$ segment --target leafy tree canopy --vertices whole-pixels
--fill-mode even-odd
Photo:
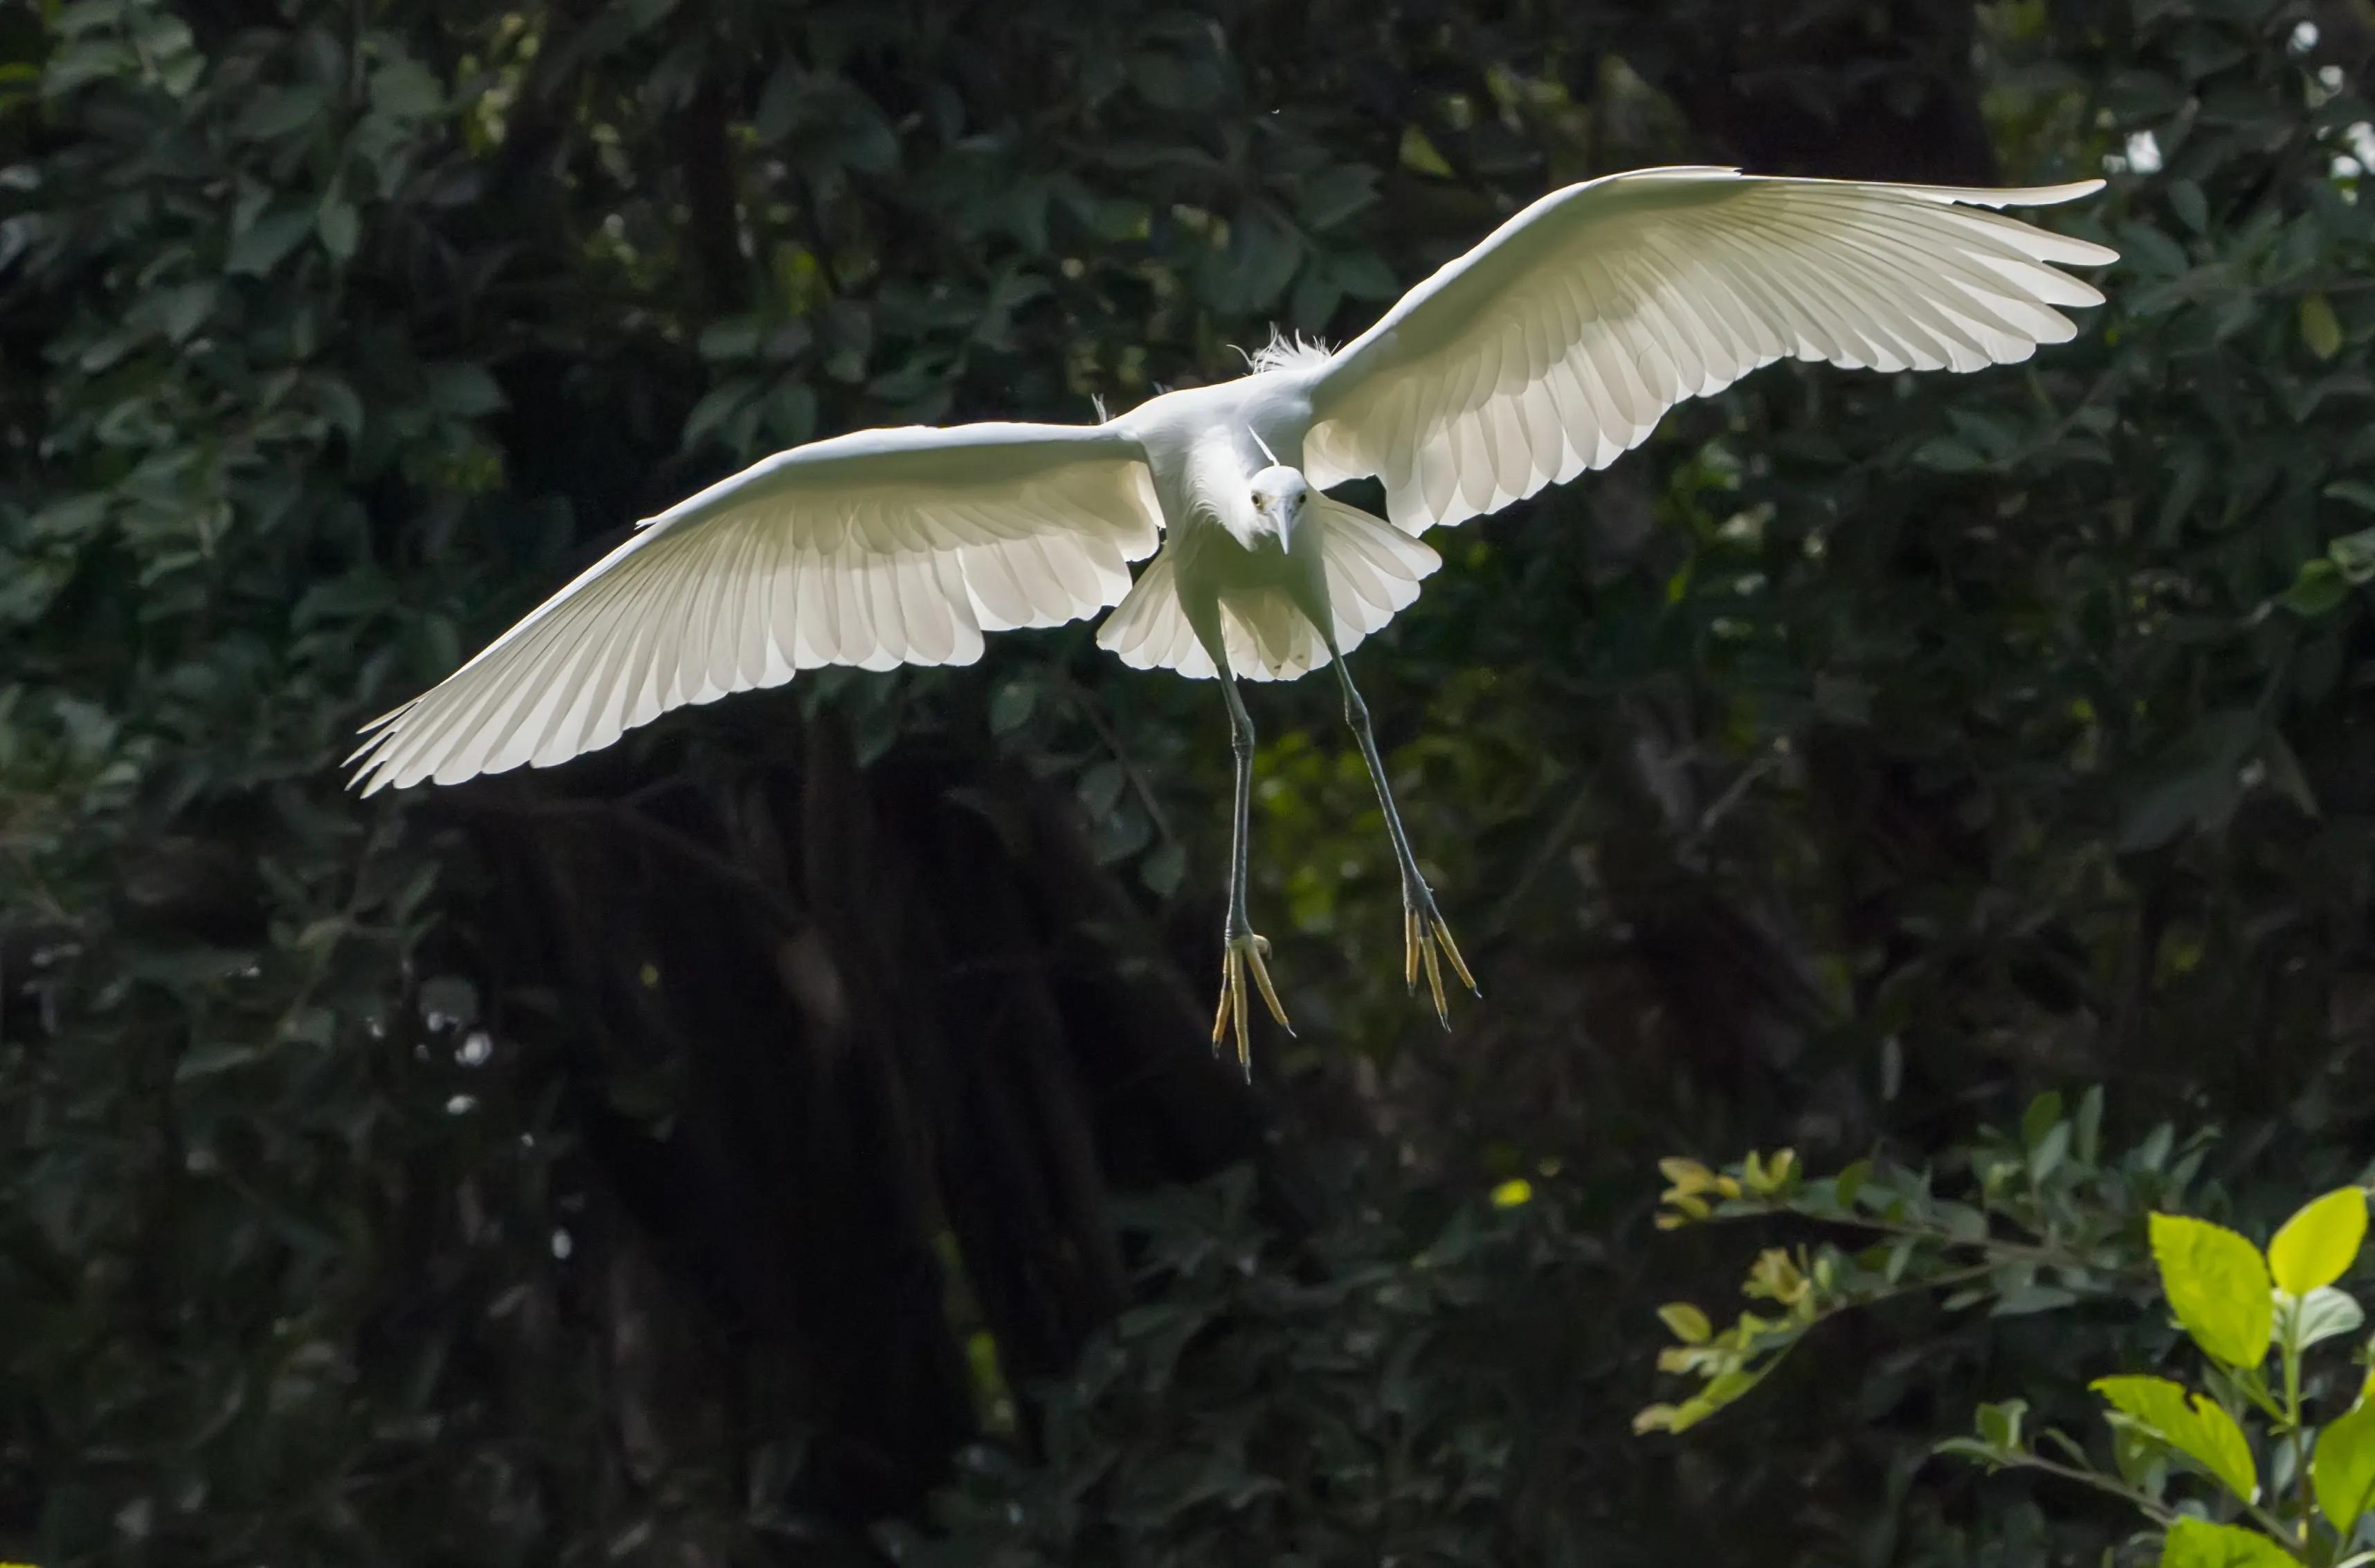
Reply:
[[[1655,1161],[1703,1174],[1750,1145],[1832,1170],[1877,1152],[1910,1204],[1931,1173],[1981,1182],[2037,1091],[2106,1083],[2085,1163],[2171,1123],[2150,1181],[2204,1184],[2252,1250],[2307,1197],[2353,1181],[2370,1130],[2375,765],[2364,585],[2375,572],[2375,225],[2363,208],[2375,29],[2341,0],[1613,0],[1081,6],[1051,0],[567,0],[518,11],[444,0],[48,0],[0,18],[0,1555],[72,1562],[1550,1562],[2091,1563],[2137,1521],[2028,1466],[1928,1462],[1983,1400],[1988,1455],[2026,1453],[2015,1399],[2079,1432],[2088,1378],[2146,1375],[2131,1285],[1994,1279],[1990,1303],[1896,1292],[1755,1367],[1762,1385],[1684,1436],[1641,1435],[1660,1303],[1711,1299],[1736,1260],[1698,1228],[1659,1229]],[[355,725],[434,680],[641,517],[768,449],[862,425],[1005,415],[1068,419],[1223,373],[1275,323],[1338,336],[1542,189],[1598,171],[1685,160],[1983,184],[2113,175],[2109,192],[2053,219],[2124,253],[2075,343],[1979,376],[1875,377],[1781,366],[1679,411],[1617,468],[1450,535],[1425,598],[1357,655],[1416,841],[1488,995],[1445,1036],[1401,991],[1397,881],[1360,763],[1320,682],[1262,691],[1256,887],[1303,1039],[1275,1043],[1250,1093],[1204,1050],[1228,749],[1211,690],[1121,670],[1078,627],[1008,637],[969,670],[831,675],[669,718],[569,769],[357,803],[337,773]],[[2090,1197],[2089,1243],[2141,1268],[2155,1188]],[[2121,1420],[2182,1455],[2201,1408],[2120,1384]],[[2011,1162],[2043,1185],[2082,1136],[2054,1109]],[[2354,1506],[2358,1448],[2339,1438],[2316,1497],[2327,1530]]]

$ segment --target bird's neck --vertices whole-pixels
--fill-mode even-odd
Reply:
[[[1247,549],[1277,548],[1282,543],[1269,524],[1252,505],[1249,480],[1268,463],[1243,435],[1219,431],[1198,442],[1188,454],[1183,485],[1189,508],[1199,518],[1218,524]]]

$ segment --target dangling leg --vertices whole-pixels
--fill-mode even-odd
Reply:
[[[1393,800],[1365,703],[1353,683],[1346,662],[1332,635],[1326,638],[1344,700],[1345,718],[1353,731],[1379,799],[1400,875],[1405,913],[1406,985],[1414,993],[1417,977],[1423,963],[1439,1020],[1448,1029],[1447,1010],[1437,953],[1480,999],[1482,994],[1463,961],[1418,867]]]
[[[1264,962],[1270,943],[1251,929],[1247,909],[1249,860],[1250,808],[1255,736],[1252,723],[1225,661],[1220,661],[1220,684],[1231,720],[1235,773],[1234,806],[1222,992],[1212,1032],[1212,1045],[1217,1054],[1230,1028],[1234,1025],[1240,1066],[1250,1081],[1250,1063],[1247,987],[1248,971],[1276,1022],[1294,1034]]]

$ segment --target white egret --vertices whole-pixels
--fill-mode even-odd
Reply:
[[[1167,393],[1093,427],[1002,422],[868,430],[816,442],[766,459],[660,513],[441,684],[368,726],[355,781],[366,791],[566,761],[679,706],[780,683],[821,665],[966,664],[979,656],[984,631],[1065,623],[1117,603],[1097,640],[1128,665],[1219,679],[1232,727],[1235,780],[1216,1050],[1230,1030],[1247,1060],[1248,979],[1281,1025],[1287,1023],[1246,908],[1253,727],[1235,679],[1291,679],[1329,664],[1381,804],[1404,895],[1405,984],[1425,973],[1438,1019],[1446,1018],[1442,968],[1474,986],[1403,831],[1346,654],[1412,600],[1439,559],[1416,535],[1498,509],[1611,461],[1644,440],[1668,408],[1783,357],[1885,371],[1977,368],[2018,360],[2075,331],[2058,307],[2100,304],[2097,290],[2055,267],[2114,262],[2112,250],[2020,223],[1990,208],[2062,203],[2097,191],[2101,181],[2003,191],[1744,175],[1694,166],[1615,174],[1544,195],[1412,291],[1341,349],[1273,339],[1239,380]],[[1322,493],[1367,475],[1384,482],[1386,520]],[[1154,555],[1133,584],[1127,563]]]

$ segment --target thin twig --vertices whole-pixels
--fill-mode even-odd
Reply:
[[[1767,1215],[1786,1214],[1822,1223],[1843,1225],[1896,1236],[1932,1241],[1946,1246],[1976,1247],[2050,1267],[2121,1274],[2141,1274],[2143,1269],[2132,1264],[2106,1265],[2042,1245],[1989,1236],[1964,1239],[1935,1229],[1850,1214],[1833,1215],[1814,1213],[1779,1201],[1766,1200],[1757,1213]],[[1744,1218],[1748,1215],[1719,1216],[1710,1219]]]
[[[2026,1468],[2041,1470],[2113,1495],[2130,1503],[2166,1529],[2180,1516],[2176,1511],[2102,1473],[2068,1465],[2027,1452],[2015,1451],[1998,1462],[2008,1468]]]

